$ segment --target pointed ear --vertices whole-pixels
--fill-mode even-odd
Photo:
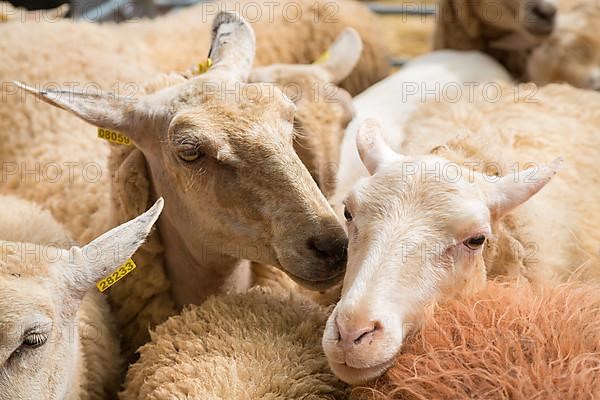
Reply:
[[[53,90],[49,89],[38,89],[31,87],[19,82],[13,82],[20,88],[32,94],[36,97],[56,107],[69,111],[85,121],[98,127],[106,128],[130,134],[133,130],[134,119],[133,114],[135,110],[136,100],[126,100],[111,96],[100,94],[90,94],[78,91]]]
[[[563,160],[562,158],[558,158],[549,165],[545,165],[536,170],[532,168],[522,171],[517,175],[508,175],[503,177],[493,185],[492,191],[489,195],[487,202],[489,208],[493,219],[497,219],[501,217],[526,201],[542,189],[557,173]]]
[[[319,66],[327,70],[330,76],[331,82],[338,84],[347,77],[352,72],[359,61],[363,48],[363,44],[360,36],[357,31],[352,28],[347,27],[339,34],[334,42],[327,51],[329,57],[322,63],[318,63]]]
[[[372,176],[380,166],[396,159],[400,159],[400,155],[394,152],[385,142],[381,132],[381,128],[375,119],[366,119],[358,128],[356,139],[357,150],[363,163]]]
[[[88,244],[82,247],[72,247],[69,251],[69,262],[63,272],[67,281],[76,292],[83,295],[101,279],[111,274],[119,267],[127,261],[144,242],[154,224],[162,211],[164,202],[160,197],[149,210],[134,219],[122,224],[103,234]]]
[[[240,16],[236,13],[222,11],[215,17],[212,27],[212,41],[209,56],[213,64],[209,71],[215,71],[222,70],[233,75],[231,80],[235,82],[246,82],[250,73],[254,59],[255,53],[256,43],[254,31],[248,23]]]

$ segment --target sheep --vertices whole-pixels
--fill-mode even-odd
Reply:
[[[297,133],[294,145],[304,164],[308,166],[316,182],[325,194],[331,194],[333,180],[329,166],[337,162],[339,143],[344,128],[353,111],[344,91],[325,82],[341,80],[354,65],[360,53],[360,40],[355,31],[347,29],[329,49],[330,59],[327,63],[316,65],[276,65],[254,69],[248,80],[272,82],[284,88],[289,84],[292,89],[300,88],[299,92],[291,91],[298,107],[294,122],[295,127],[302,132]],[[131,343],[126,349],[134,350],[148,340],[148,328],[177,313],[177,309],[173,304],[169,279],[165,275],[162,246],[159,240],[150,240],[135,256],[146,266],[152,265],[153,273],[137,277],[111,289],[111,299],[118,316],[118,321],[125,321],[121,326],[125,340],[124,345]],[[151,178],[146,169],[144,158],[140,151],[132,148],[116,148],[111,155],[110,165],[114,165],[120,179],[113,180],[112,194],[115,214],[111,216],[111,224],[118,224],[148,202]],[[281,285],[299,291],[303,290],[277,269],[255,260],[252,264],[252,283],[273,286]],[[318,301],[331,303],[331,298],[337,300],[335,287],[323,296],[308,291],[304,293]],[[157,90],[170,81],[158,78],[156,82],[150,82],[147,91]],[[140,190],[132,190],[130,182],[135,182]],[[299,174],[301,170],[291,169],[291,174]],[[308,146],[312,148],[312,152],[305,151]],[[316,86],[323,89],[316,91]],[[332,71],[336,73],[329,77]]]
[[[145,266],[110,289],[109,296],[122,337],[123,351],[130,357],[148,338],[148,328],[164,320],[187,303],[201,303],[210,293],[244,291],[251,284],[246,259],[276,266],[306,287],[325,288],[340,280],[345,264],[346,235],[332,210],[292,147],[292,127],[295,107],[278,89],[265,84],[244,84],[250,72],[254,50],[254,38],[251,28],[236,15],[225,13],[217,17],[211,55],[213,66],[204,74],[188,79],[176,74],[160,75],[149,83],[147,94],[140,96],[134,104],[99,95],[90,103],[81,92],[63,92],[23,87],[26,91],[51,104],[71,111],[91,124],[123,132],[135,142],[135,147],[112,147],[110,158],[112,178],[106,176],[94,185],[77,175],[73,181],[48,182],[32,184],[12,175],[5,187],[63,209],[63,219],[72,211],[62,203],[72,201],[75,208],[85,208],[93,221],[70,225],[79,230],[77,239],[94,229],[93,224],[113,226],[125,221],[136,210],[143,209],[158,193],[166,198],[167,206],[158,230],[136,254],[134,261]],[[73,141],[82,148],[74,157],[75,144],[62,139],[71,132],[59,130],[56,139],[64,149],[53,152],[44,136],[32,143],[30,136],[10,135],[6,149],[29,148],[28,153],[41,162],[63,162],[78,157],[89,161],[98,141],[82,135]],[[172,142],[161,139],[162,135],[190,132],[204,137],[197,126],[211,126],[223,136],[215,143],[207,137],[202,152],[187,142],[174,142],[173,157],[161,156]],[[330,61],[312,68],[322,78],[330,75],[331,66],[358,59],[352,55],[338,60],[338,51],[332,48]],[[148,123],[147,110],[176,110],[176,116],[152,114],[152,125],[142,134],[130,122],[145,128]],[[221,44],[225,27],[234,29],[233,44]],[[56,118],[64,127],[73,126],[84,132],[86,125],[66,125],[72,120]],[[207,169],[203,175],[195,175],[189,164]],[[214,85],[222,85],[223,93],[211,91]],[[330,103],[331,110],[344,107],[340,103]],[[194,104],[201,101],[203,112],[197,112]],[[93,157],[100,166],[107,162],[101,157]],[[65,194],[77,195],[77,201],[69,199]],[[245,61],[232,63],[233,56]],[[205,235],[196,234],[200,225]],[[262,92],[270,96],[255,96]],[[55,159],[61,153],[65,159]],[[16,106],[27,106],[31,101]]]
[[[179,315],[171,317],[152,332],[152,340],[140,348],[140,359],[129,368],[124,389],[119,396],[121,400],[162,400],[178,398],[225,399],[346,399],[350,389],[329,371],[320,344],[321,334],[327,315],[323,308],[296,293],[256,287],[243,294],[211,297],[200,306],[189,306]]]
[[[119,388],[120,376],[123,366],[117,336],[107,303],[100,293],[95,290],[96,282],[120,268],[143,241],[161,212],[163,202],[160,198],[152,208],[132,221],[115,228],[82,247],[74,246],[65,228],[55,220],[51,214],[36,204],[11,196],[0,196],[0,313],[2,360],[0,366],[0,397],[4,399],[42,399],[102,400],[115,397]]]
[[[405,155],[399,154],[386,145],[377,122],[368,119],[358,130],[357,147],[362,160],[372,176],[359,181],[345,200],[345,215],[350,239],[348,262],[341,299],[330,316],[324,334],[323,345],[333,371],[346,382],[357,383],[374,378],[386,370],[401,347],[409,326],[418,322],[427,304],[459,293],[467,295],[482,287],[491,278],[513,279],[524,277],[537,287],[567,279],[598,280],[600,276],[600,256],[598,252],[600,217],[597,209],[600,180],[595,172],[600,133],[600,95],[594,92],[575,89],[567,85],[548,85],[532,95],[526,86],[498,85],[500,95],[492,99],[483,94],[456,102],[431,102],[419,108],[404,126],[404,141],[398,149]],[[557,177],[560,159],[544,164],[559,155],[570,161]]]
[[[536,0],[532,1],[520,0],[502,0],[498,1],[486,0],[443,0],[439,6],[439,12],[434,34],[434,49],[477,50],[489,54],[504,65],[516,80],[527,80],[526,71],[528,58],[532,50],[548,38],[554,28],[557,9],[554,0]]]
[[[549,400],[570,399],[594,399],[600,397],[600,383],[597,378],[597,372],[600,367],[600,300],[596,286],[571,284],[543,288],[541,292],[522,282],[511,285],[492,283],[474,296],[450,300],[436,307],[408,338],[392,367],[380,380],[354,389],[352,398],[373,400],[450,398],[459,400],[482,399],[545,399]]]
[[[600,28],[600,5],[594,1],[585,1],[573,7],[567,8],[564,13],[560,13],[557,19],[557,27],[551,36],[532,52],[527,65],[528,76],[531,80],[539,85],[543,85],[553,82],[565,82],[577,87],[595,90],[600,90],[600,40],[597,34]]]

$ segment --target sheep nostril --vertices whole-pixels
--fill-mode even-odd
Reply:
[[[347,242],[342,242],[339,240],[325,237],[325,238],[314,237],[309,239],[307,243],[309,249],[319,258],[334,263],[345,263],[347,256]]]
[[[540,3],[536,5],[532,8],[532,13],[538,18],[545,21],[549,22],[553,22],[557,12],[557,10],[555,6],[549,3],[543,2],[545,3]]]
[[[337,330],[338,332],[339,340],[337,341],[341,342],[347,346],[350,345],[359,346],[364,342],[366,338],[370,337],[377,331],[382,328],[379,322],[375,321],[362,326],[354,327],[343,327],[339,325]]]
[[[355,339],[354,339],[353,343],[359,345],[362,340],[363,339],[370,333],[374,331],[374,329],[371,329],[371,330],[364,332],[358,337]]]

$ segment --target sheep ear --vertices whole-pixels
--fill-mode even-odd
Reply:
[[[254,59],[256,43],[254,32],[250,26],[242,17],[235,13],[231,12],[221,12],[214,18],[212,29],[212,39],[211,48],[209,52],[209,57],[212,61],[211,71],[222,70],[233,75],[232,81],[237,82],[246,82],[250,73]]]
[[[487,202],[489,208],[493,219],[498,219],[518,206],[524,203],[543,188],[557,173],[563,160],[562,158],[558,158],[549,165],[545,165],[536,170],[534,167],[523,171],[516,175],[508,175],[503,177],[498,181],[493,184],[493,188]]]
[[[110,230],[83,247],[72,247],[69,251],[69,258],[68,267],[63,271],[67,281],[76,292],[83,295],[101,279],[111,274],[119,267],[127,261],[144,242],[154,224],[162,211],[164,202],[160,197],[149,210],[137,217]]]
[[[85,121],[96,126],[115,130],[127,133],[131,133],[132,129],[132,114],[134,110],[135,100],[126,100],[111,96],[100,94],[89,94],[84,92],[33,88],[19,82],[13,82],[20,88],[32,94],[39,99],[56,107],[69,111]]]
[[[360,157],[363,163],[371,175],[372,175],[383,165],[401,157],[396,153],[386,144],[381,132],[381,128],[375,119],[366,119],[358,128],[356,140],[357,149]]]
[[[363,44],[360,36],[357,31],[352,28],[347,27],[339,34],[334,42],[327,51],[328,57],[320,66],[326,69],[330,75],[331,82],[338,83],[347,77],[352,72],[359,61],[363,48]]]

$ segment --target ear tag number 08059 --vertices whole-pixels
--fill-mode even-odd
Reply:
[[[109,141],[109,142],[124,145],[129,145],[132,143],[130,138],[123,134],[118,132],[103,128],[98,128],[98,138],[100,138]]]

